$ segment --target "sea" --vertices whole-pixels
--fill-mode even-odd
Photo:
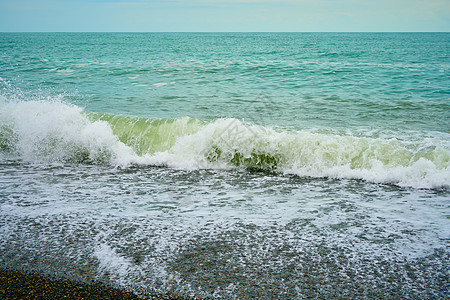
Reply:
[[[364,299],[449,299],[450,279],[450,33],[0,33],[0,266],[60,278],[113,285],[143,296],[161,295],[221,299],[329,299],[333,297]]]

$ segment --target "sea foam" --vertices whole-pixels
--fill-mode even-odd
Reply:
[[[21,101],[17,102],[2,103],[0,107],[0,135],[3,152],[8,152],[24,161],[49,163],[76,162],[84,161],[97,162],[109,161],[113,163],[127,163],[127,159],[133,156],[133,150],[119,141],[108,124],[103,121],[92,122],[83,114],[83,110],[79,107],[58,101]]]
[[[450,158],[449,141],[443,133],[436,137],[419,139],[406,136],[377,138],[335,133],[324,133],[307,130],[280,130],[248,123],[237,119],[218,119],[208,123],[187,117],[175,119],[150,119],[107,114],[86,112],[80,107],[60,101],[40,101],[24,101],[2,102],[0,106],[0,148],[3,155],[7,154],[25,161],[45,163],[105,163],[117,166],[127,166],[131,164],[165,166],[188,169],[217,168],[223,169],[242,168],[273,171],[311,177],[325,177],[358,179],[380,183],[388,183],[419,188],[450,188]]]

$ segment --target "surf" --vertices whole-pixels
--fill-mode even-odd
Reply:
[[[448,137],[444,135],[420,139],[409,137],[370,137],[332,132],[322,132],[311,130],[289,130],[257,125],[233,118],[222,118],[208,122],[188,117],[172,119],[146,118],[86,111],[80,107],[57,100],[35,100],[31,101],[2,101],[0,105],[0,159],[15,159],[26,162],[50,164],[61,163],[107,164],[124,167],[132,165],[153,166],[162,166],[192,170],[213,168],[218,169],[229,169],[242,168],[250,170],[263,170],[318,178],[359,179],[377,183],[387,183],[418,188],[450,188],[450,154]]]

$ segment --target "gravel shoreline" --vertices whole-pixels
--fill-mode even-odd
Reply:
[[[6,269],[0,269],[0,299],[93,299],[97,299],[108,300],[106,299],[123,300],[156,299],[190,299],[186,297],[174,295],[154,294],[142,297],[134,294],[130,292],[95,282],[90,284],[75,281],[67,279],[58,279],[49,277],[34,273],[26,273],[21,271]]]

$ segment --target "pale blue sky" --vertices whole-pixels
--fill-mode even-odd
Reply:
[[[273,0],[168,0],[164,1],[146,0],[0,0],[0,31],[141,31],[145,32],[174,31],[277,31],[295,32],[316,31],[450,31],[450,0]]]

